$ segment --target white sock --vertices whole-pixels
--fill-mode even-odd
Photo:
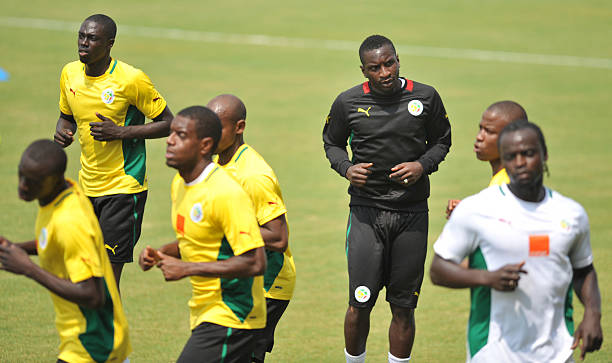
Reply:
[[[408,362],[410,361],[410,357],[406,358],[398,358],[393,355],[389,352],[388,355],[388,362],[391,363],[403,363]]]
[[[350,355],[345,348],[344,350],[346,361],[346,363],[365,363],[366,351],[357,356]]]

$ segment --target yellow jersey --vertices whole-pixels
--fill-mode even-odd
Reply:
[[[93,277],[103,278],[105,289],[105,305],[99,309],[91,309],[83,307],[51,293],[56,315],[56,326],[60,336],[60,353],[58,358],[70,363],[91,362],[123,362],[131,351],[131,346],[128,334],[128,327],[109,260],[104,245],[102,233],[90,202],[73,180],[67,180],[72,186],[58,195],[51,203],[39,208],[35,229],[37,238],[37,250],[41,267],[45,270],[61,278],[77,283]]]
[[[489,186],[498,185],[502,185],[510,183],[510,180],[505,168],[503,168],[493,176],[490,182]]]
[[[240,186],[217,163],[211,162],[199,177],[187,184],[178,173],[173,180],[171,188],[172,210],[172,222],[179,245],[181,259],[188,262],[211,262],[225,260],[253,249],[264,246],[251,202]],[[192,296],[189,302],[190,312],[190,325],[192,330],[204,321],[227,327],[243,329],[259,329],[265,327],[266,319],[265,299],[263,293],[263,276],[241,278],[227,278],[191,276]]]
[[[86,76],[84,64],[79,61],[72,62],[66,65],[61,72],[59,109],[62,113],[73,116],[76,122],[81,150],[79,179],[86,195],[93,197],[116,194],[134,194],[147,189],[146,166],[146,152],[144,139],[130,139],[106,141],[95,141],[90,133],[90,122],[100,122],[96,112],[109,118],[119,126],[141,125],[145,123],[145,117],[152,119],[158,116],[166,106],[166,102],[156,89],[144,72],[118,60],[112,58],[110,65],[103,75],[96,77]]]
[[[240,184],[249,196],[254,206],[258,222],[260,226],[282,215],[287,213],[277,177],[272,169],[266,162],[260,154],[247,144],[242,144],[228,163],[223,166]],[[296,270],[290,247],[283,253],[266,250],[267,260],[267,269],[264,276],[265,297],[282,300],[290,300],[293,294],[296,278]]]

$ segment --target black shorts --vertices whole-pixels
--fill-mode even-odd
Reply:
[[[352,205],[348,221],[346,247],[349,277],[349,305],[360,308],[368,308],[373,307],[383,286],[387,288],[386,299],[389,303],[405,308],[416,308],[424,273],[424,264],[427,250],[428,212],[399,212]]]
[[[147,196],[147,190],[136,194],[119,194],[97,197],[89,197],[95,213],[98,218],[103,235],[106,249],[111,263],[125,263],[133,261],[133,253],[134,247],[140,236],[144,209]]]
[[[255,348],[253,355],[253,362],[264,362],[266,352],[271,352],[274,344],[274,334],[276,326],[282,315],[286,309],[289,303],[289,300],[283,300],[266,298],[266,304],[267,314],[266,327],[259,332],[257,336]]]
[[[205,322],[199,325],[193,330],[191,335],[176,363],[196,363],[200,362],[205,363],[250,363],[255,344],[255,337],[261,330],[236,329]]]

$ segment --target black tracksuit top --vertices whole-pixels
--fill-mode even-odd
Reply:
[[[373,163],[370,174],[364,187],[349,186],[348,192],[351,196],[350,206],[367,206],[396,211],[426,211],[430,188],[428,175],[436,171],[439,163],[443,161],[451,145],[451,132],[449,120],[440,96],[433,87],[413,81],[402,79],[403,87],[393,95],[382,95],[371,92],[368,81],[340,94],[333,103],[323,131],[324,148],[332,168],[344,177],[349,166],[359,163]],[[425,170],[422,176],[415,184],[405,186],[390,179],[391,167],[406,161],[419,161]],[[346,148],[347,140],[353,152],[351,161]]]

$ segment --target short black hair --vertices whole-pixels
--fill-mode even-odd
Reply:
[[[30,144],[23,153],[22,159],[27,159],[42,167],[41,171],[44,175],[42,176],[53,175],[62,175],[65,173],[67,164],[67,157],[65,152],[61,146],[51,140],[45,139],[39,139]]]
[[[503,128],[498,137],[497,144],[498,150],[500,150],[501,141],[505,134],[525,129],[530,129],[536,132],[540,145],[545,155],[547,155],[547,148],[544,136],[539,126],[534,123],[524,119],[522,120],[517,120],[508,124]]]
[[[209,108],[202,106],[190,106],[180,111],[178,115],[188,118],[195,121],[196,134],[199,140],[210,136],[213,140],[213,146],[212,150],[216,150],[219,141],[221,137],[222,127],[219,117]]]
[[[491,104],[486,110],[494,111],[498,111],[507,117],[508,121],[511,122],[517,120],[528,120],[527,114],[525,110],[521,105],[514,101],[508,100],[500,101]]]
[[[116,24],[113,19],[106,15],[102,14],[95,14],[85,18],[84,22],[90,21],[99,24],[103,26],[104,32],[109,39],[114,39],[116,36],[117,28]]]
[[[364,64],[363,55],[367,52],[373,50],[378,49],[386,45],[390,46],[395,54],[397,54],[396,50],[391,40],[384,36],[380,35],[371,35],[364,40],[361,44],[359,50],[359,55],[361,63]]]

